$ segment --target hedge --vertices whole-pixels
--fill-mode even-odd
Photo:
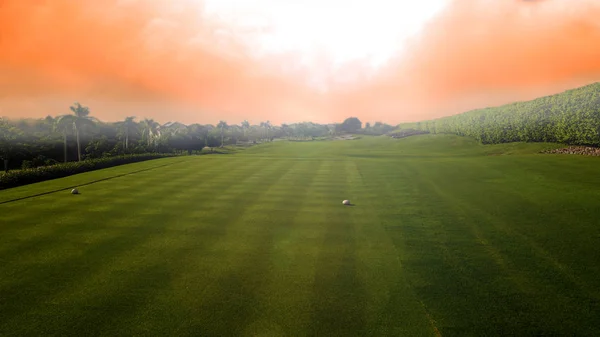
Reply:
[[[173,154],[137,154],[114,157],[109,157],[97,159],[90,159],[79,162],[71,162],[41,167],[10,171],[5,173],[0,173],[0,190],[64,177],[72,175],[111,167],[126,164],[167,157],[171,157],[176,156]]]
[[[600,146],[600,82],[552,95],[538,98],[530,101],[518,102],[500,106],[473,110],[460,114],[422,122],[401,124],[401,128],[408,128],[435,133],[450,133],[474,138],[484,144],[490,144],[516,142],[542,142],[561,143],[575,145]]]

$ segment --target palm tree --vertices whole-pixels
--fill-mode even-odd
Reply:
[[[130,135],[134,133],[137,129],[137,125],[135,121],[133,120],[137,117],[133,116],[130,116],[125,118],[125,119],[121,124],[121,129],[125,136],[125,142],[124,146],[127,151],[128,148]]]
[[[268,121],[264,122],[261,122],[259,126],[265,130],[265,138],[268,142],[269,136],[268,130],[271,128],[271,123]]]
[[[228,127],[227,123],[224,121],[220,121],[217,126],[221,131],[220,130],[221,138],[221,147],[225,146],[224,145],[224,129]]]
[[[335,132],[335,127],[328,126],[327,129],[328,127],[328,133],[330,137],[334,137],[336,133]]]
[[[206,125],[204,125],[204,126],[205,146],[209,147],[209,138],[210,134],[215,128],[213,125],[209,124]]]
[[[269,132],[269,131],[272,127],[271,122],[267,120],[265,123],[266,135],[267,141],[270,141]]]
[[[260,139],[263,140],[264,140],[265,133],[264,130],[266,127],[266,126],[265,122],[260,122],[260,128],[263,129],[263,132],[261,132],[261,136]]]
[[[161,126],[160,130],[164,129],[167,134],[172,135],[186,134],[188,130],[187,126],[181,123],[177,122],[170,122]]]
[[[250,123],[246,120],[245,120],[241,123],[242,131],[243,129],[244,138],[246,138],[246,141],[250,141],[249,140],[247,136],[247,132],[250,127]]]
[[[241,127],[235,124],[230,126],[230,134],[233,140],[233,143],[237,145],[239,139],[240,131]]]
[[[141,121],[140,125],[142,130],[142,139],[147,141],[147,145],[148,147],[152,145],[152,144],[155,140],[155,138],[160,136],[160,125],[152,119],[147,119],[147,118],[142,121]]]
[[[289,125],[287,124],[282,124],[281,127],[281,129],[283,137],[287,137],[288,141],[290,138],[290,133],[291,129]]]
[[[90,112],[89,108],[84,106],[77,102],[69,108],[73,111],[73,128],[76,135],[77,146],[78,156],[78,161],[81,161],[81,152],[80,135],[80,131],[86,126],[94,126],[94,120],[90,115],[89,117]]]
[[[206,146],[205,133],[207,134],[207,132],[206,128],[202,125],[196,123],[196,124],[189,125],[187,128],[188,129],[187,133],[189,134],[190,140],[192,144],[193,149],[198,150],[202,150],[203,147]]]
[[[53,127],[54,130],[59,132],[63,134],[64,160],[65,164],[68,160],[67,155],[67,132],[73,128],[74,120],[74,115],[63,115],[56,118]]]

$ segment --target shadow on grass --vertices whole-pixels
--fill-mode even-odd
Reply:
[[[88,245],[80,243],[80,253],[53,263],[35,264],[35,269],[28,263],[15,262],[12,280],[0,285],[0,298],[7,303],[0,307],[0,335],[7,331],[14,333],[18,331],[29,333],[43,331],[63,335],[76,335],[83,331],[93,334],[114,330],[115,335],[138,329],[136,320],[152,308],[152,315],[165,315],[164,310],[147,307],[159,295],[172,292],[172,282],[187,266],[178,262],[192,254],[201,256],[225,235],[227,227],[216,221],[186,232],[186,237],[176,248],[163,251],[157,259],[124,260],[131,252],[139,251],[150,242],[169,235],[181,236],[178,232],[168,224],[172,213],[151,214],[152,221],[140,221],[139,225],[123,228],[115,227],[108,221],[101,225],[85,227],[78,221],[45,237],[43,241],[33,240],[26,247],[20,246],[20,252],[32,250],[41,251],[65,251],[69,246],[53,247],[57,238],[71,234],[71,243],[80,242],[79,238],[93,236],[94,231],[115,228],[114,236]],[[0,261],[6,260],[11,261],[17,252],[4,252],[0,257]],[[121,214],[113,214],[112,218],[119,218],[131,208],[120,205]],[[82,284],[96,280],[84,291],[78,290]],[[168,324],[159,324],[158,329],[173,328]],[[160,195],[154,195],[158,202]],[[226,175],[228,171],[224,170],[222,174]],[[241,193],[240,199],[246,197]]]
[[[356,233],[352,224],[344,222],[337,222],[330,225],[325,236],[320,255],[317,260],[315,278],[313,289],[313,314],[312,319],[313,323],[310,335],[319,336],[331,335],[350,336],[366,335],[365,309],[367,301],[367,296],[365,288],[357,272],[356,241]]]
[[[260,308],[263,304],[264,298],[260,295],[260,291],[268,280],[268,275],[272,267],[272,253],[275,231],[279,229],[280,224],[267,222],[259,225],[263,227],[259,235],[249,236],[245,244],[252,247],[246,252],[240,251],[231,266],[231,271],[219,276],[215,282],[212,291],[205,297],[200,305],[200,311],[197,319],[203,323],[203,331],[210,331],[212,335],[222,336],[227,335],[242,335],[249,324],[254,321]],[[294,166],[294,162],[287,162],[285,168],[279,171],[276,178],[270,181],[263,189],[266,190],[281,183],[285,176]],[[280,201],[270,205],[274,209],[278,209],[289,202],[283,197]],[[235,223],[244,216],[246,212],[238,212],[227,222]],[[245,204],[246,209],[255,204],[260,204],[261,198],[254,198],[252,204]],[[300,210],[297,209],[287,215],[291,218]]]
[[[0,286],[0,297],[5,305],[0,306],[0,336],[5,331],[15,331],[15,329],[41,329],[39,324],[49,324],[43,316],[53,317],[52,329],[61,330],[68,329],[71,324],[59,319],[61,317],[78,317],[84,321],[89,314],[95,317],[93,313],[80,312],[69,315],[64,313],[59,316],[51,315],[52,308],[47,307],[59,293],[71,297],[72,290],[80,284],[94,278],[99,270],[106,268],[131,252],[172,230],[165,227],[172,215],[168,213],[154,214],[146,217],[148,221],[140,221],[139,225],[127,227],[115,226],[110,219],[124,219],[132,208],[122,203],[113,206],[117,213],[110,212],[110,218],[90,226],[86,224],[85,220],[73,221],[69,224],[61,223],[59,228],[42,236],[37,236],[13,248],[0,252],[0,261],[9,262],[2,267],[9,271]],[[26,257],[45,252],[49,254],[60,254],[74,250],[77,254],[71,254],[50,263],[31,263]],[[111,231],[110,237],[88,244],[84,238],[95,237],[97,232]],[[204,236],[202,246],[211,246],[213,241],[224,233],[224,227],[217,223],[213,226],[223,229],[208,240]],[[113,316],[106,314],[109,309],[101,310],[94,304],[95,310],[105,313],[104,321]],[[43,315],[37,317],[26,314],[34,308]],[[79,305],[77,298],[69,299],[67,303],[75,302],[72,307]],[[134,274],[136,269],[142,272],[143,266],[132,265]],[[115,283],[121,290],[124,283]],[[24,256],[26,260],[21,262],[19,256]],[[161,196],[153,194],[160,202]],[[57,240],[57,238],[70,238],[67,240]],[[27,320],[28,324],[23,324],[22,320]]]
[[[8,329],[14,332],[20,320],[27,318],[27,312],[33,308],[43,309],[48,307],[54,297],[61,293],[68,293],[78,285],[92,278],[97,271],[113,263],[115,259],[140,246],[157,236],[162,235],[164,228],[160,227],[152,228],[146,225],[142,231],[142,226],[135,226],[118,231],[118,236],[97,242],[93,245],[81,249],[78,254],[53,263],[39,264],[32,265],[19,263],[15,269],[22,274],[18,277],[12,276],[12,282],[6,283],[0,288],[0,296],[5,304],[0,310],[0,316],[7,322],[13,322],[8,324]],[[31,326],[27,327],[22,326],[21,329],[35,330],[42,328],[34,324],[47,323],[44,319],[33,320]],[[82,230],[79,235],[85,235],[90,230]],[[0,335],[7,326],[3,325],[0,329]]]
[[[217,336],[230,335],[242,335],[248,331],[244,330],[264,314],[261,313],[270,307],[266,302],[263,291],[273,277],[278,277],[274,274],[273,257],[274,243],[279,235],[288,231],[280,223],[275,222],[255,220],[261,228],[258,232],[245,238],[245,243],[249,248],[236,252],[231,261],[230,270],[217,278],[211,287],[211,292],[207,293],[201,304],[197,320],[202,323],[202,332]],[[298,170],[295,163],[287,161],[284,167],[276,173],[276,177],[270,181],[264,188],[265,192],[272,186],[276,186],[287,179],[291,170]],[[269,208],[273,210],[284,209],[288,202],[287,198],[281,198],[280,200],[271,204]],[[286,216],[293,219],[302,209],[298,207],[286,211]],[[302,185],[298,194],[307,195],[310,191],[309,185],[312,181]],[[246,203],[245,208],[262,203],[261,197],[253,199],[250,205]],[[229,223],[235,223],[247,213],[239,212]],[[263,213],[266,219],[270,218],[268,213]],[[304,199],[299,195],[299,199]]]

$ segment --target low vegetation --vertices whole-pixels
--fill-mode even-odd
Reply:
[[[64,177],[75,174],[106,168],[114,166],[167,157],[174,156],[173,154],[141,154],[139,155],[126,155],[85,160],[86,161],[64,163],[45,166],[32,167],[0,173],[0,190],[13,187]]]
[[[275,126],[268,121],[253,125],[246,121],[234,126],[221,120],[217,125],[185,124],[174,122],[161,124],[151,119],[144,119],[138,122],[134,116],[127,117],[122,121],[113,123],[101,121],[93,117],[88,107],[76,103],[71,107],[71,113],[54,117],[48,116],[43,119],[29,119],[11,120],[0,117],[0,164],[5,171],[17,169],[28,169],[68,162],[136,154],[190,154],[199,153],[205,148],[220,148],[224,146],[247,145],[269,142],[278,139],[301,141],[331,138],[341,135],[356,133],[375,135],[386,133],[394,127],[377,121],[372,127],[369,123],[362,129],[362,122],[355,117],[347,118],[344,122],[325,125],[307,122]]]

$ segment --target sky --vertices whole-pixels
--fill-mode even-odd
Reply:
[[[207,123],[215,124],[222,119],[231,124],[247,120],[254,124],[269,120],[274,124],[310,121],[321,123],[340,122],[351,115],[366,121],[380,121],[392,124],[429,119],[460,113],[472,109],[529,99],[600,81],[600,0],[427,0],[418,1],[362,0],[108,0],[0,0],[0,116],[41,118],[69,113],[69,106],[76,101],[90,107],[92,115],[106,121],[117,121],[129,116],[154,119],[160,122]]]

